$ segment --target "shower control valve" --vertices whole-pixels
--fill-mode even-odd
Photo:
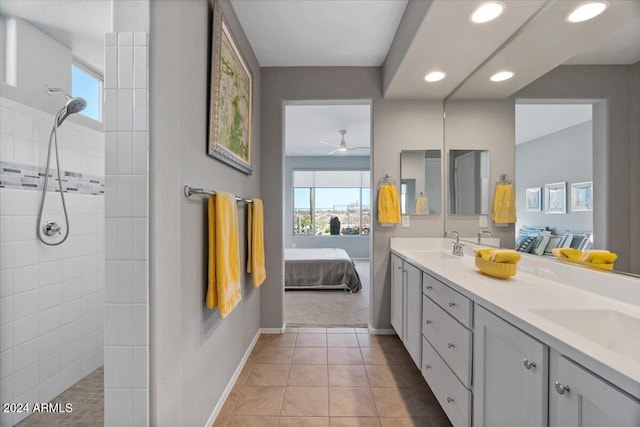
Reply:
[[[51,221],[47,221],[43,226],[43,230],[46,236],[52,236],[56,234],[61,234],[61,226],[59,225],[55,222]]]

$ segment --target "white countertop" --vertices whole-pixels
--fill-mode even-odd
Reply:
[[[640,399],[640,356],[632,358],[616,352],[559,325],[531,310],[613,310],[640,320],[640,304],[630,303],[606,295],[607,289],[601,289],[597,293],[585,290],[568,283],[571,273],[564,272],[556,276],[563,278],[564,283],[520,270],[509,280],[496,279],[479,273],[475,266],[473,256],[449,257],[450,251],[442,248],[450,246],[450,239],[434,239],[391,239],[391,250],[412,264],[420,268],[509,322],[636,397]],[[599,283],[600,287],[615,286],[616,279],[605,273],[576,268],[576,277],[582,279],[588,274],[592,282],[587,288],[592,289]],[[636,285],[640,288],[640,280],[625,278],[623,286]],[[640,329],[636,335],[631,345],[640,344]],[[535,271],[529,264],[526,271]],[[551,276],[556,277],[551,264]],[[612,294],[616,294],[619,290],[612,289]]]

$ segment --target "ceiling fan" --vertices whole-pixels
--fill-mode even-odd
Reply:
[[[329,155],[333,154],[337,152],[343,152],[352,151],[358,149],[370,149],[370,146],[348,147],[344,137],[347,132],[348,131],[343,129],[338,131],[341,135],[341,139],[339,144],[335,144],[330,142],[324,141],[319,141],[337,148],[328,153]]]

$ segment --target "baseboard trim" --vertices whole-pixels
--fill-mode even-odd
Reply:
[[[285,326],[281,327],[283,328],[261,328],[260,331],[261,333],[268,334],[281,334],[285,333]]]
[[[261,334],[263,330],[259,328],[257,332],[235,371],[229,382],[224,390],[222,395],[213,410],[213,411],[204,427],[208,427],[212,426],[220,412],[225,402],[236,383],[241,373]]]
[[[395,330],[391,328],[387,329],[377,329],[373,328],[369,323],[368,327],[369,333],[373,335],[396,335],[396,331]]]

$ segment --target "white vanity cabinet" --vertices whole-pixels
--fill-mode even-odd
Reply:
[[[416,267],[408,263],[395,255],[392,255],[391,268],[391,323],[396,332],[401,339],[417,367],[421,366],[422,339],[421,334],[422,296],[422,272]]]
[[[597,427],[601,426],[614,427],[640,426],[640,402],[611,384],[583,368],[569,359],[552,350],[550,364],[549,399],[549,427]]]
[[[476,304],[474,319],[474,354],[473,369],[474,399],[473,422],[474,427],[497,426],[542,427],[547,425],[548,347],[480,306]]]

